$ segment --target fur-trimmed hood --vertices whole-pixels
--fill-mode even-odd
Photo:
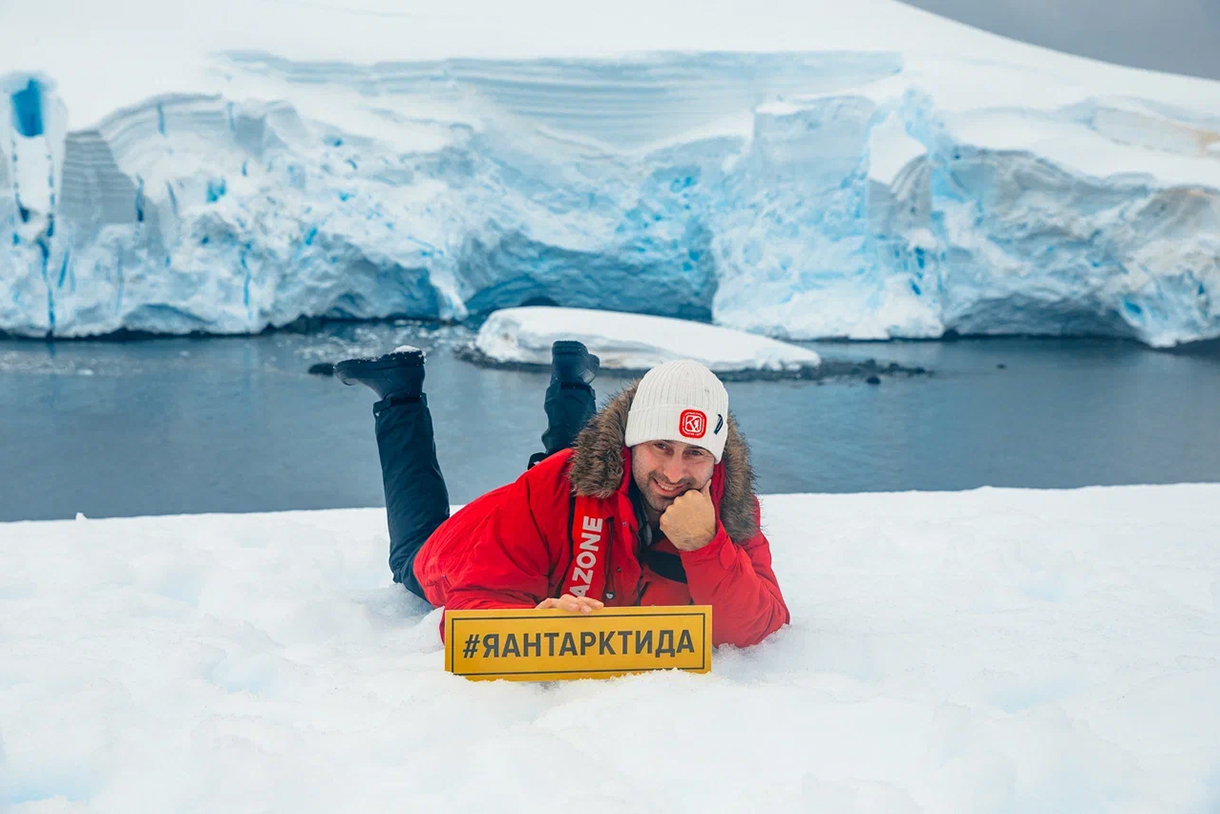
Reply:
[[[628,413],[638,386],[638,381],[624,389],[593,417],[577,438],[571,461],[570,477],[575,495],[607,499],[622,487],[626,471],[624,451]],[[747,445],[731,413],[728,417],[728,433],[721,462],[723,490],[717,508],[718,518],[733,542],[741,544],[759,532],[755,517],[754,477]]]

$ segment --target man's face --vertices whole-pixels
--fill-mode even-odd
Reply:
[[[707,450],[678,441],[650,441],[632,447],[632,471],[634,480],[642,495],[646,505],[658,518],[678,496],[691,489],[700,490],[711,480],[714,466],[713,456]]]

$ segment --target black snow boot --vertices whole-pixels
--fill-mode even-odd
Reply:
[[[394,351],[375,358],[361,358],[342,361],[335,365],[334,374],[344,385],[364,384],[373,390],[383,402],[389,399],[396,401],[418,400],[422,395],[425,372],[425,352],[411,346],[402,346]]]
[[[591,384],[599,371],[600,360],[578,341],[556,341],[552,347],[552,368],[551,379],[544,399],[544,409],[548,419],[547,429],[542,438],[545,451],[531,456],[529,463],[530,468],[557,451],[571,447],[580,431],[594,414],[596,398]]]
[[[600,365],[599,357],[589,353],[585,345],[579,341],[569,340],[561,340],[553,343],[552,350],[552,381],[565,385],[579,384],[590,385],[596,376]]]

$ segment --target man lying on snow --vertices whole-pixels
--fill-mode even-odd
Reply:
[[[546,453],[534,456],[529,469],[514,482],[478,498],[450,518],[448,494],[437,460],[430,411],[423,391],[424,353],[408,346],[376,359],[352,359],[336,364],[335,375],[346,384],[364,383],[379,395],[374,411],[388,516],[391,569],[396,580],[434,605],[449,609],[552,608],[583,614],[607,606],[708,604],[713,607],[713,643],[744,646],[757,643],[789,621],[789,613],[772,570],[769,543],[759,528],[759,511],[747,447],[728,411],[728,394],[719,379],[698,361],[679,360],[657,366],[595,414],[594,378],[599,361],[578,342],[555,342],[551,378],[544,403],[550,424],[543,438]]]

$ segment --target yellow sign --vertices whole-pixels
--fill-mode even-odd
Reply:
[[[656,606],[652,607],[607,608],[588,614],[574,614],[558,610],[474,610],[446,611],[445,670],[470,679],[500,679],[530,681],[545,681],[584,678],[606,678],[632,673],[670,669],[706,674],[711,668],[711,606]]]

